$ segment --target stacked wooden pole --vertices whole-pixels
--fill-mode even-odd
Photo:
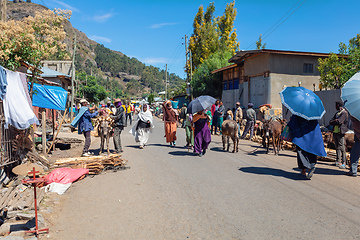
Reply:
[[[107,169],[118,169],[122,167],[125,167],[127,160],[121,158],[121,155],[117,154],[111,154],[107,156],[95,156],[85,157],[69,158],[65,158],[57,160],[54,165],[57,168],[65,167],[76,168],[85,168],[89,169],[89,174],[98,174]]]

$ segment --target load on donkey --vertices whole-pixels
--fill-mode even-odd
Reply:
[[[110,136],[111,138],[113,134],[113,130],[114,120],[110,118],[111,117],[105,115],[101,115],[94,119],[95,129],[95,137],[100,137],[101,141],[100,145],[100,149],[99,154],[103,153],[105,140],[106,138],[106,141],[107,153],[110,154],[109,146],[109,142]]]

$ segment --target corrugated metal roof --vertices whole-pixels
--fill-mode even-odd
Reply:
[[[40,67],[40,71],[43,73],[39,75],[44,78],[49,77],[64,77],[71,78],[71,76],[66,74],[61,73],[52,69],[46,67],[42,67],[41,69]],[[31,74],[31,72],[32,71],[28,70],[28,73]]]
[[[281,50],[263,49],[257,49],[255,50],[243,51],[239,51],[232,57],[227,61],[230,63],[234,63],[242,59],[249,57],[255,54],[259,54],[263,53],[274,54],[293,55],[304,56],[326,57],[327,57],[331,54],[327,53],[310,52],[294,51]],[[346,57],[348,56],[344,55],[340,55]]]

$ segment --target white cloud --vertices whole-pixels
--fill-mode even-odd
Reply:
[[[88,37],[91,39],[97,42],[103,42],[110,43],[112,40],[108,38],[100,36],[92,35],[94,36]]]
[[[169,62],[169,59],[165,58],[143,58],[145,59],[140,59],[140,61],[146,64],[152,65],[154,64],[165,63]]]
[[[149,27],[150,28],[155,29],[160,28],[165,26],[169,26],[179,24],[177,23],[161,23],[157,24],[154,24]]]
[[[54,2],[60,5],[61,5],[67,9],[72,11],[75,12],[80,12],[80,10],[65,3],[61,1],[55,0],[51,0]]]
[[[115,15],[112,13],[106,13],[108,14],[98,15],[94,16],[93,19],[95,22],[102,23],[106,21],[113,16]]]

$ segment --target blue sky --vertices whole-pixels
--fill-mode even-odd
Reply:
[[[90,38],[114,50],[120,51],[131,57],[135,57],[146,64],[165,69],[165,64],[168,64],[169,72],[173,72],[181,77],[186,77],[183,69],[185,62],[185,50],[183,36],[192,34],[192,23],[200,5],[206,8],[211,1],[194,0],[168,1],[160,0],[138,0],[134,1],[124,0],[105,0],[101,1],[89,0],[33,0],[32,2],[44,5],[51,9],[55,8],[70,9],[73,13],[70,20],[73,26],[83,32]],[[267,37],[263,41],[268,49],[319,52],[337,52],[339,43],[344,42],[348,44],[348,40],[360,32],[359,10],[360,0],[271,0],[237,0],[235,4],[237,11],[237,17],[234,25],[237,30],[241,50],[249,50],[254,48],[260,34]],[[215,16],[222,15],[226,5],[230,0],[215,1]]]

